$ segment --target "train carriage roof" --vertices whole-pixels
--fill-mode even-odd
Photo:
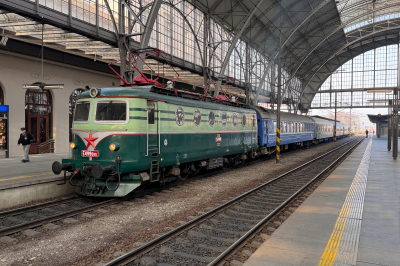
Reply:
[[[281,121],[304,122],[302,123],[313,123],[313,121],[310,117],[306,116],[289,113],[285,112],[281,112]],[[262,119],[271,119],[276,120],[276,115],[277,117],[276,111],[274,111],[257,106],[252,106],[259,114]]]
[[[316,124],[325,125],[334,126],[334,122],[330,120],[320,118],[316,117],[311,117],[311,118]]]
[[[250,108],[233,107],[220,103],[214,103],[198,100],[188,99],[177,97],[172,90],[170,95],[161,94],[150,92],[151,86],[144,86],[139,88],[125,87],[114,87],[102,88],[98,89],[100,94],[95,98],[111,98],[115,97],[128,98],[141,98],[164,102],[182,106],[186,106],[216,110],[235,112],[254,114],[254,110]],[[87,98],[91,98],[88,90],[80,94],[78,99]]]

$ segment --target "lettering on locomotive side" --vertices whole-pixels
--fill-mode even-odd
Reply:
[[[94,151],[82,150],[81,155],[83,157],[99,157],[99,151]]]

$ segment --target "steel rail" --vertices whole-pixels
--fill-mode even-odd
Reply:
[[[152,250],[157,246],[168,241],[173,237],[178,235],[191,228],[195,226],[199,223],[208,219],[209,217],[214,215],[225,208],[255,192],[281,179],[286,176],[299,170],[325,157],[343,147],[351,144],[356,143],[337,160],[334,161],[336,162],[345,155],[352,150],[355,146],[361,142],[364,138],[359,139],[353,139],[326,153],[321,155],[316,158],[293,169],[265,183],[260,185],[225,203],[205,213],[170,231],[123,255],[105,264],[104,266],[109,266],[124,265],[135,260],[138,256],[146,253]],[[322,171],[326,173],[326,169]],[[231,246],[228,250],[232,250]],[[331,164],[328,168],[333,166]],[[315,179],[313,177],[313,182]],[[234,243],[232,246],[236,244]]]
[[[17,225],[0,230],[0,236],[8,235],[16,233],[20,231],[32,228],[38,227],[46,223],[49,223],[73,216],[83,213],[112,204],[112,203],[120,201],[120,199],[113,199],[98,203],[78,209],[79,210],[74,210],[62,213],[48,217],[18,225]]]
[[[24,213],[30,211],[38,210],[40,209],[49,207],[61,204],[79,199],[81,197],[75,197],[71,198],[65,199],[60,200],[52,201],[40,204],[14,209],[8,211],[0,212],[0,218],[3,218],[8,216],[12,216]]]

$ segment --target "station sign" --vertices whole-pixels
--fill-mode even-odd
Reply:
[[[7,105],[0,105],[0,113],[9,113],[9,106]]]

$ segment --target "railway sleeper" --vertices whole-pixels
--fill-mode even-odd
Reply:
[[[231,234],[239,237],[247,232],[243,231],[245,232],[239,232],[230,230],[220,229],[210,226],[209,226],[205,224],[201,224],[200,227],[200,228],[204,229],[211,230],[224,233]]]
[[[236,241],[236,239],[225,238],[209,236],[205,234],[193,230],[189,230],[191,231],[188,231],[188,236],[196,238],[209,238],[209,239],[221,242],[224,244],[228,244],[230,245]]]
[[[250,229],[253,227],[249,225],[237,224],[233,223],[229,223],[225,221],[221,221],[213,218],[208,221],[217,225],[216,226],[220,224],[222,224],[228,226],[236,227],[246,229]]]

